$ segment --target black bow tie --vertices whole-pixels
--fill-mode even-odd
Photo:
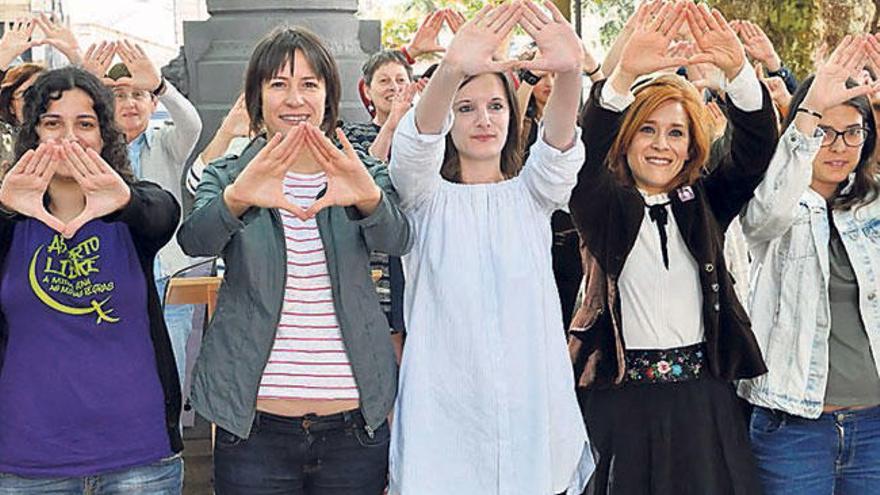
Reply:
[[[665,204],[657,204],[648,206],[650,219],[656,224],[660,236],[662,256],[665,268],[669,270],[669,264],[667,244],[667,237],[666,226],[668,222],[668,215]]]

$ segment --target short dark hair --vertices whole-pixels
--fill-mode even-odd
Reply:
[[[389,63],[394,63],[400,65],[406,70],[409,81],[413,81],[413,69],[404,56],[399,50],[394,50],[386,49],[375,53],[370,56],[362,66],[362,76],[367,86],[371,85],[375,72],[381,67]]]
[[[326,89],[324,116],[320,129],[331,138],[338,118],[341,87],[339,72],[333,57],[317,35],[302,27],[279,27],[270,32],[259,41],[251,55],[245,74],[245,102],[251,124],[251,132],[256,135],[260,133],[264,124],[262,109],[262,84],[273,78],[287,62],[293,68],[295,50],[300,50],[315,72],[317,77],[324,82]]]
[[[509,120],[507,135],[501,151],[500,164],[502,174],[505,179],[509,179],[518,175],[522,167],[521,115],[513,82],[505,73],[490,73],[500,79],[505,93],[509,110],[508,114]],[[443,162],[441,168],[441,176],[449,182],[461,183],[461,166],[458,151],[455,146],[450,132],[446,136],[446,143]],[[459,86],[459,90],[480,75],[474,75],[466,78]]]
[[[880,183],[877,164],[872,160],[877,141],[877,128],[871,104],[866,96],[859,96],[841,103],[857,110],[862,117],[864,126],[867,130],[867,135],[860,154],[858,163],[854,171],[855,177],[851,189],[845,194],[838,194],[830,203],[832,209],[838,209],[847,210],[857,206],[866,204],[876,199],[880,193]],[[797,114],[796,110],[801,105],[814,81],[815,73],[804,79],[794,93],[790,102],[788,115],[783,122],[781,135],[792,124]],[[849,78],[846,82],[847,88],[853,88],[859,85],[853,80]],[[838,185],[838,193],[846,186],[845,182]]]
[[[112,93],[96,76],[81,68],[74,66],[68,66],[63,68],[48,71],[43,73],[28,91],[23,113],[24,118],[15,148],[16,163],[29,149],[35,149],[40,143],[37,128],[40,118],[47,110],[52,101],[58,101],[67,90],[78,89],[84,91],[92,100],[95,113],[97,117],[103,143],[100,155],[128,184],[135,181],[128,159],[128,153],[124,135],[116,125],[114,117],[114,99]]]
[[[12,108],[13,95],[24,83],[34,75],[42,72],[47,69],[40,64],[30,63],[23,63],[9,70],[3,78],[0,87],[0,119],[9,124],[17,127],[21,124],[16,117]]]

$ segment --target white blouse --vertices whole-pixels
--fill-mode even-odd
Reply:
[[[643,193],[646,205],[644,215],[635,244],[626,260],[618,282],[621,305],[622,332],[627,349],[666,349],[691,345],[704,341],[704,329],[702,315],[702,290],[700,283],[699,267],[687,248],[674,217],[666,193],[648,196]],[[649,216],[648,205],[664,204],[667,215],[666,231],[669,268],[664,265],[658,226]]]
[[[566,345],[558,296],[552,272],[550,215],[567,203],[585,154],[578,132],[573,148],[561,153],[540,140],[532,147],[528,162],[518,177],[498,183],[470,185],[450,183],[439,175],[451,114],[439,135],[419,134],[411,110],[402,120],[396,132],[389,169],[404,210],[415,226],[415,241],[411,253],[403,258],[407,283],[404,306],[408,333],[401,369],[390,451],[390,494],[529,494],[582,493],[594,466],[583,421],[575,395],[573,371]]]

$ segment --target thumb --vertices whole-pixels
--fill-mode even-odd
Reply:
[[[64,234],[66,226],[62,221],[44,209],[39,212],[35,218],[57,232]]]
[[[75,236],[78,231],[83,226],[91,220],[90,216],[87,213],[85,209],[82,213],[72,220],[65,226],[62,225],[63,227],[61,231],[62,234],[65,239],[70,239]]]
[[[313,218],[317,213],[323,209],[334,205],[332,200],[326,194],[324,196],[315,201],[305,212],[306,218]]]

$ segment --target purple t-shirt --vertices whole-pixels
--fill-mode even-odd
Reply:
[[[165,423],[164,396],[158,373],[147,308],[146,283],[128,227],[124,223],[95,220],[86,225],[69,241],[36,220],[17,221],[0,278],[0,307],[8,329],[8,340],[0,377],[0,472],[33,477],[86,476],[151,463],[172,454]]]

